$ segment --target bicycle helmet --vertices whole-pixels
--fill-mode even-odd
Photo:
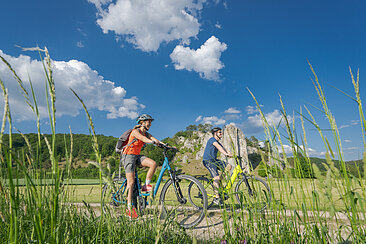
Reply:
[[[151,121],[155,120],[149,115],[147,114],[143,114],[139,116],[136,121],[137,121],[138,124],[140,121],[152,120]]]
[[[221,131],[222,129],[219,127],[215,127],[211,129],[211,133],[214,135],[217,131]]]

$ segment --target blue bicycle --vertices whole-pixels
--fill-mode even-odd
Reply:
[[[149,204],[148,198],[150,195],[153,199],[156,197],[165,172],[169,172],[169,178],[164,185],[161,191],[159,203],[162,207],[161,211],[163,216],[174,219],[181,226],[185,228],[192,228],[199,224],[204,219],[208,204],[206,191],[201,183],[194,177],[182,174],[182,173],[171,168],[167,155],[167,151],[177,149],[175,148],[160,144],[156,146],[164,149],[164,162],[154,189],[151,196],[150,192],[145,193],[141,191],[141,186],[137,171],[136,172],[135,183],[133,191],[133,200],[132,204],[136,207],[141,216],[144,212]],[[121,166],[118,175],[111,183],[105,183],[103,187],[102,206],[104,212],[123,210],[123,206],[126,206],[127,200],[127,180],[121,176]]]

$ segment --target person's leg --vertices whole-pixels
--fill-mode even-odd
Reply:
[[[213,182],[215,195],[215,198],[219,198],[219,193],[218,189],[220,188],[220,176],[217,176],[213,178]]]
[[[133,172],[129,173],[126,173],[127,185],[128,194],[127,197],[127,203],[128,209],[131,209],[132,201],[133,189],[135,181],[135,173]]]
[[[132,203],[133,190],[135,181],[136,159],[137,161],[136,155],[124,155],[123,162],[122,162],[125,169],[125,173],[127,181],[127,188],[128,192],[127,197],[127,203],[128,209],[131,209]]]
[[[146,180],[150,180],[148,181],[150,182],[156,170],[157,165],[155,161],[151,159],[146,157],[141,163],[141,164],[143,167],[147,167],[149,168],[146,176]]]
[[[134,187],[135,181],[135,172],[129,172],[131,173],[126,173],[127,185],[128,192],[127,199],[127,206],[126,215],[130,218],[134,219],[138,218],[137,210],[136,206],[132,206],[132,200]]]
[[[232,165],[229,163],[227,163],[225,168],[226,172],[230,172],[232,168]]]
[[[219,169],[221,173],[220,176],[220,180],[224,178],[225,176],[225,179],[228,179],[229,173],[230,175],[231,165],[227,163],[226,162],[221,160],[217,160],[218,169]]]
[[[142,190],[145,191],[151,191],[152,187],[151,185],[151,181],[153,177],[157,167],[157,165],[155,161],[149,158],[145,157],[144,157],[142,158],[141,159],[141,166],[149,168],[146,176],[145,185],[144,185]]]
[[[210,174],[213,179],[213,184],[214,188],[215,198],[219,198],[220,179],[220,176],[218,171],[218,167],[217,163],[208,161],[203,161],[204,166],[209,170]]]

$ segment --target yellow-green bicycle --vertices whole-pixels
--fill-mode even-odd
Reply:
[[[258,211],[262,211],[268,207],[271,201],[271,191],[268,185],[265,180],[257,176],[246,174],[242,169],[239,162],[240,162],[241,157],[235,156],[236,167],[235,167],[229,180],[225,177],[221,180],[223,187],[217,190],[220,194],[222,200],[225,201],[234,196],[236,200],[242,207],[247,208],[254,209]],[[208,178],[204,176],[195,176],[201,182],[205,189],[207,194],[208,204],[208,208],[212,207],[215,194],[215,188],[213,184],[213,180]],[[237,178],[239,178],[239,180],[233,189],[233,186]],[[199,195],[194,197],[200,197]]]

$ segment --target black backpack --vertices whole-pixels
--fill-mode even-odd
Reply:
[[[127,145],[129,137],[133,129],[128,129],[130,130],[125,131],[119,138],[117,142],[115,150],[118,154],[122,153],[123,150]],[[129,144],[132,144],[136,139],[135,137],[132,142]]]

